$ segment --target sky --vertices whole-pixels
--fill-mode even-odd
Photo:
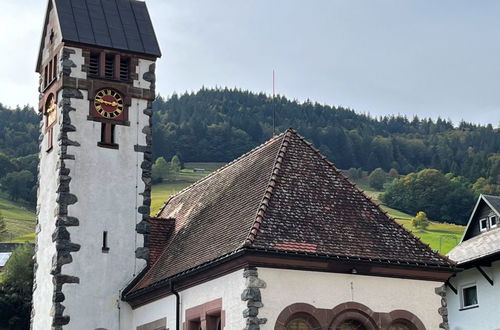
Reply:
[[[196,91],[203,87],[231,87],[272,94],[272,70],[276,72],[276,93],[298,101],[312,100],[323,104],[344,106],[373,116],[400,115],[450,119],[456,124],[461,120],[482,124],[492,123],[496,128],[500,123],[500,1],[422,0],[314,0],[146,0],[163,55],[157,65],[157,93],[166,96],[187,91]],[[0,103],[11,107],[28,104],[35,106],[38,99],[38,75],[34,72],[47,0],[0,1]]]

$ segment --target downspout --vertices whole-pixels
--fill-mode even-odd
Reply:
[[[180,330],[180,314],[179,316],[180,310],[180,298],[179,294],[174,288],[174,283],[172,279],[170,282],[170,287],[171,293],[173,293],[175,295],[176,299],[176,325],[175,329],[178,330]]]

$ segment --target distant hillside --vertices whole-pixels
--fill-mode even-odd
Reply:
[[[10,157],[18,157],[36,153],[38,152],[38,146],[39,126],[40,118],[32,108],[27,106],[23,108],[18,108],[12,109],[5,107],[0,102],[0,152]]]
[[[247,91],[223,89],[203,89],[195,93],[175,95],[167,99],[158,98],[154,104],[154,157],[162,156],[168,159],[177,154],[185,161],[209,162],[214,161],[229,161],[270,138],[272,134],[273,108],[276,112],[277,131],[281,132],[291,126],[309,140],[340,168],[360,168],[370,171],[379,167],[387,171],[392,168],[403,174],[426,168],[436,168],[445,173],[451,172],[468,178],[474,183],[479,177],[490,178],[498,184],[500,172],[500,131],[490,125],[484,126],[462,122],[455,128],[451,122],[440,118],[436,120],[390,116],[375,118],[341,107],[333,107],[310,102],[300,103],[279,96],[274,100],[263,94],[255,94]]]
[[[177,153],[184,162],[228,162],[272,137],[273,108],[276,113],[277,133],[291,126],[309,140],[341,169],[361,168],[367,172],[379,167],[387,171],[393,167],[401,175],[427,168],[439,169],[444,173],[452,172],[456,176],[465,176],[472,184],[482,177],[484,185],[500,183],[500,131],[490,125],[484,126],[461,122],[457,128],[449,121],[441,119],[434,120],[393,116],[374,118],[346,108],[328,106],[310,102],[301,103],[281,97],[270,98],[263,94],[257,94],[246,91],[223,89],[203,89],[195,93],[174,95],[167,99],[160,97],[154,102],[154,114],[153,149],[155,158],[161,156],[168,160]],[[0,186],[13,199],[21,199],[34,203],[40,116],[30,107],[10,109],[0,105]],[[7,189],[9,185],[15,192]]]

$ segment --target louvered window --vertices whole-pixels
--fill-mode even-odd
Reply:
[[[88,74],[91,76],[99,76],[99,62],[100,54],[98,53],[91,53],[90,56],[89,66],[88,70]]]
[[[105,78],[112,79],[114,78],[114,64],[115,56],[113,55],[106,55],[105,60]]]
[[[130,62],[129,58],[120,57],[120,70],[119,77],[120,75],[120,80],[124,81],[128,81],[129,79],[129,70]]]

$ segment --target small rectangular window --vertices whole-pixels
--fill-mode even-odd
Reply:
[[[102,252],[107,252],[109,251],[108,242],[108,233],[107,231],[103,231],[102,242]]]
[[[198,320],[189,320],[188,323],[188,330],[200,330],[201,328],[201,322],[198,318]]]
[[[46,151],[49,152],[53,149],[53,127],[50,127],[47,132],[47,147]]]
[[[112,79],[114,78],[114,64],[115,56],[110,54],[107,54],[105,57],[105,78]]]
[[[129,67],[130,63],[129,58],[123,57],[121,57],[120,60],[120,73],[119,71],[120,80],[124,81],[128,81],[129,79]]]
[[[494,228],[497,227],[497,217],[495,216],[491,216],[490,219],[490,228]]]
[[[57,79],[57,55],[55,55],[53,61],[53,80]]]
[[[486,218],[482,218],[484,219],[480,219],[480,229],[481,233],[482,231],[486,231],[488,228],[488,219]]]
[[[462,297],[462,308],[468,308],[478,306],[477,287],[474,283],[473,285],[464,286],[461,291]]]
[[[98,53],[91,53],[90,56],[88,71],[88,74],[91,76],[99,76],[99,62],[100,54]]]
[[[115,129],[116,125],[109,123],[101,123],[101,139],[99,143],[98,141],[98,146],[109,148],[118,149],[118,144],[115,143]]]
[[[48,73],[49,83],[52,82],[53,78],[53,61],[51,60],[48,65],[48,71],[49,69]]]
[[[48,70],[48,66],[45,66],[44,69],[43,84],[43,88],[46,88],[48,85],[49,81]]]

